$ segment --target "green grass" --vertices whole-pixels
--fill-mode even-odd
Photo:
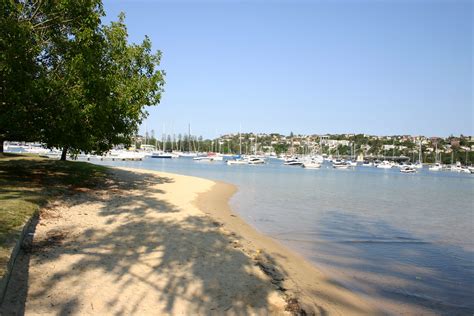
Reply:
[[[24,225],[30,217],[49,201],[66,193],[82,188],[90,188],[103,183],[107,176],[107,168],[83,162],[49,160],[37,156],[9,154],[0,155],[0,277],[4,274],[11,252],[20,235]]]

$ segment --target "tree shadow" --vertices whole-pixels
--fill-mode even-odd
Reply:
[[[69,314],[94,313],[106,312],[114,315],[151,313],[158,314],[220,314],[224,313],[236,315],[265,314],[281,311],[282,305],[278,305],[282,300],[270,278],[261,269],[256,262],[243,252],[235,234],[228,234],[209,217],[202,215],[190,215],[184,210],[160,197],[167,192],[160,184],[172,183],[172,179],[148,174],[138,174],[122,170],[114,170],[111,179],[98,188],[83,190],[67,199],[70,212],[87,203],[97,203],[101,206],[97,213],[107,226],[92,226],[84,230],[79,227],[68,227],[60,231],[53,231],[42,240],[36,239],[32,246],[31,259],[23,261],[23,265],[14,268],[23,272],[28,266],[49,267],[61,264],[61,268],[49,271],[38,286],[29,289],[27,307],[41,313]],[[8,289],[6,304],[15,304],[17,294]],[[25,307],[20,300],[16,310],[21,314]],[[3,307],[5,311],[11,311],[15,308]],[[133,198],[126,197],[133,192]]]

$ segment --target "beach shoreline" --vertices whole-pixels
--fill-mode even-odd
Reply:
[[[219,221],[225,228],[235,235],[243,246],[242,248],[260,267],[266,273],[272,278],[272,282],[276,288],[284,292],[287,299],[294,299],[293,302],[297,302],[299,308],[309,314],[334,314],[349,315],[360,314],[369,315],[381,312],[360,296],[329,278],[310,262],[297,253],[291,250],[276,240],[259,232],[234,212],[229,204],[229,200],[238,190],[235,185],[219,181],[214,181],[214,185],[209,191],[199,194],[195,202],[200,209],[215,220]]]
[[[164,314],[271,314],[275,315],[296,314],[375,314],[376,310],[357,295],[332,282],[305,260],[268,237],[261,234],[231,211],[228,201],[237,189],[233,185],[195,177],[141,169],[110,168],[113,180],[109,187],[80,192],[63,198],[40,212],[40,221],[36,229],[30,250],[20,254],[19,263],[13,270],[12,281],[4,301],[3,312],[23,310],[27,314],[56,313],[89,314],[106,313],[149,314],[157,311]]]

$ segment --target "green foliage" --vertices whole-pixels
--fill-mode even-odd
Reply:
[[[147,115],[145,106],[158,104],[163,90],[164,72],[157,69],[160,63],[161,52],[152,53],[151,42],[147,37],[139,44],[128,44],[128,36],[123,14],[114,22],[107,26],[102,25],[100,19],[105,15],[100,0],[84,0],[78,1],[59,0],[55,1],[20,2],[7,1],[2,19],[2,41],[1,72],[6,89],[2,89],[2,105],[7,111],[0,112],[0,123],[18,120],[19,124],[1,124],[0,139],[29,140],[28,135],[21,135],[26,130],[36,140],[44,142],[50,147],[67,148],[73,152],[79,151],[101,153],[106,151],[116,144],[130,144],[131,137],[136,134],[138,126]],[[24,66],[19,74],[9,77],[20,64]],[[9,44],[8,37],[15,39],[14,44]],[[15,88],[22,81],[24,86]]]

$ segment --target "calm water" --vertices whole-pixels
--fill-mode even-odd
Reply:
[[[328,165],[319,170],[308,170],[298,167],[283,166],[281,161],[273,160],[262,166],[228,166],[221,162],[207,163],[181,158],[177,159],[150,159],[139,162],[102,162],[108,164],[178,173],[225,181],[238,185],[239,191],[231,200],[232,208],[258,230],[273,237],[313,262],[339,283],[368,296],[381,305],[393,303],[432,309],[439,314],[472,314],[474,310],[474,175],[445,172],[431,172],[424,170],[416,174],[402,174],[396,169],[385,170],[367,167],[359,167],[354,170],[334,170]]]

